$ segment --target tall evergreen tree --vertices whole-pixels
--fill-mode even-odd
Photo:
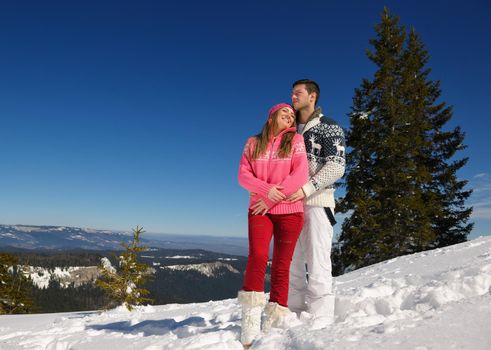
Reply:
[[[424,67],[428,61],[428,54],[414,29],[407,35],[397,18],[384,9],[380,23],[375,26],[377,37],[369,41],[374,50],[367,52],[368,57],[378,68],[372,80],[364,79],[360,87],[356,89],[350,116],[351,127],[347,134],[347,143],[350,148],[347,158],[347,169],[345,177],[346,195],[339,203],[338,210],[349,214],[344,222],[335,255],[339,270],[358,268],[394,257],[464,240],[473,225],[467,224],[472,208],[466,208],[464,202],[471,192],[463,189],[466,182],[457,180],[456,171],[466,163],[466,159],[449,163],[457,151],[462,148],[463,135],[458,127],[450,132],[442,132],[443,125],[451,118],[451,109],[443,103],[436,103],[440,95],[439,83],[428,79],[430,70]]]
[[[432,201],[436,200],[439,206],[433,209],[432,228],[435,238],[430,247],[442,247],[466,241],[467,237],[473,227],[473,223],[468,222],[473,208],[465,206],[465,201],[471,195],[472,190],[465,189],[468,181],[458,179],[457,173],[467,162],[469,158],[454,159],[456,153],[466,147],[463,143],[465,136],[459,126],[447,132],[443,128],[451,118],[453,113],[452,108],[443,102],[436,102],[441,95],[440,82],[428,80],[428,76],[431,70],[424,68],[429,59],[428,53],[418,35],[412,27],[408,39],[406,52],[404,57],[407,89],[405,95],[409,110],[415,112],[415,116],[421,120],[428,142],[420,160],[432,175],[423,188],[425,200]]]
[[[27,313],[31,311],[32,307],[31,293],[32,289],[32,285],[23,274],[23,267],[19,265],[17,257],[8,254],[0,253],[0,314],[12,314]]]
[[[100,267],[101,277],[95,282],[98,286],[105,290],[115,303],[125,305],[130,312],[136,306],[152,301],[151,299],[144,297],[149,294],[148,290],[141,286],[148,280],[151,275],[151,267],[145,263],[139,262],[137,254],[148,250],[148,248],[140,244],[140,235],[144,232],[143,229],[137,226],[133,231],[133,239],[131,243],[121,243],[126,250],[116,258],[119,263],[119,270],[113,267],[107,258],[103,258]]]

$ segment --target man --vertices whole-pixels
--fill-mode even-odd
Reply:
[[[303,187],[289,197],[289,201],[296,201],[305,197],[304,226],[296,245],[290,269],[289,294],[288,304],[290,309],[298,314],[306,310],[308,315],[302,314],[301,319],[305,316],[310,317],[312,321],[312,327],[316,329],[323,328],[334,321],[334,297],[332,285],[331,262],[330,256],[333,232],[335,202],[334,198],[335,182],[343,176],[345,168],[345,142],[343,129],[333,120],[322,115],[321,107],[316,107],[320,94],[319,85],[314,81],[305,79],[296,81],[293,85],[292,96],[292,103],[297,112],[297,130],[304,138],[309,166],[309,180]]]

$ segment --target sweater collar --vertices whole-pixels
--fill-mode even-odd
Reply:
[[[307,124],[312,120],[316,118],[320,118],[320,117],[322,113],[321,107],[317,107],[311,115],[307,121],[307,123],[305,124]]]
[[[302,136],[307,131],[319,123],[320,123],[320,118],[323,115],[320,107],[317,107],[309,118],[302,132]]]

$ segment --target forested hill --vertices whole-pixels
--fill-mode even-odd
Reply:
[[[139,260],[148,264],[152,268],[153,277],[145,286],[150,292],[150,296],[156,304],[200,302],[211,300],[218,300],[235,297],[242,285],[246,262],[246,257],[192,249],[193,250],[161,249],[153,248],[139,255]],[[38,252],[21,250],[17,249],[9,252],[19,258],[19,263],[25,267],[25,272],[30,278],[34,308],[34,312],[54,312],[77,311],[101,309],[108,305],[109,301],[94,283],[99,274],[97,267],[102,257],[108,257],[114,265],[119,251],[83,251],[79,250],[63,251],[46,250]]]

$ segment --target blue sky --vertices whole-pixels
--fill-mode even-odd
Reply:
[[[371,78],[375,68],[364,53],[385,4],[400,17],[403,25],[415,27],[430,51],[431,79],[441,80],[442,100],[454,106],[454,116],[448,127],[460,125],[466,133],[467,148],[460,156],[470,156],[469,164],[458,174],[476,191],[469,203],[475,206],[475,229],[470,238],[491,232],[491,165],[487,158],[491,145],[489,134],[491,63],[491,5],[486,1],[338,1],[316,0],[292,1],[79,1],[0,1],[0,118],[1,124],[0,223],[11,224],[61,225],[126,230],[139,225],[152,232],[233,236],[247,236],[247,194],[237,183],[238,162],[245,139],[260,130],[270,105],[288,100],[292,81],[307,77],[317,80],[321,87],[320,106],[344,127],[349,127],[348,116],[354,91],[364,77]]]

